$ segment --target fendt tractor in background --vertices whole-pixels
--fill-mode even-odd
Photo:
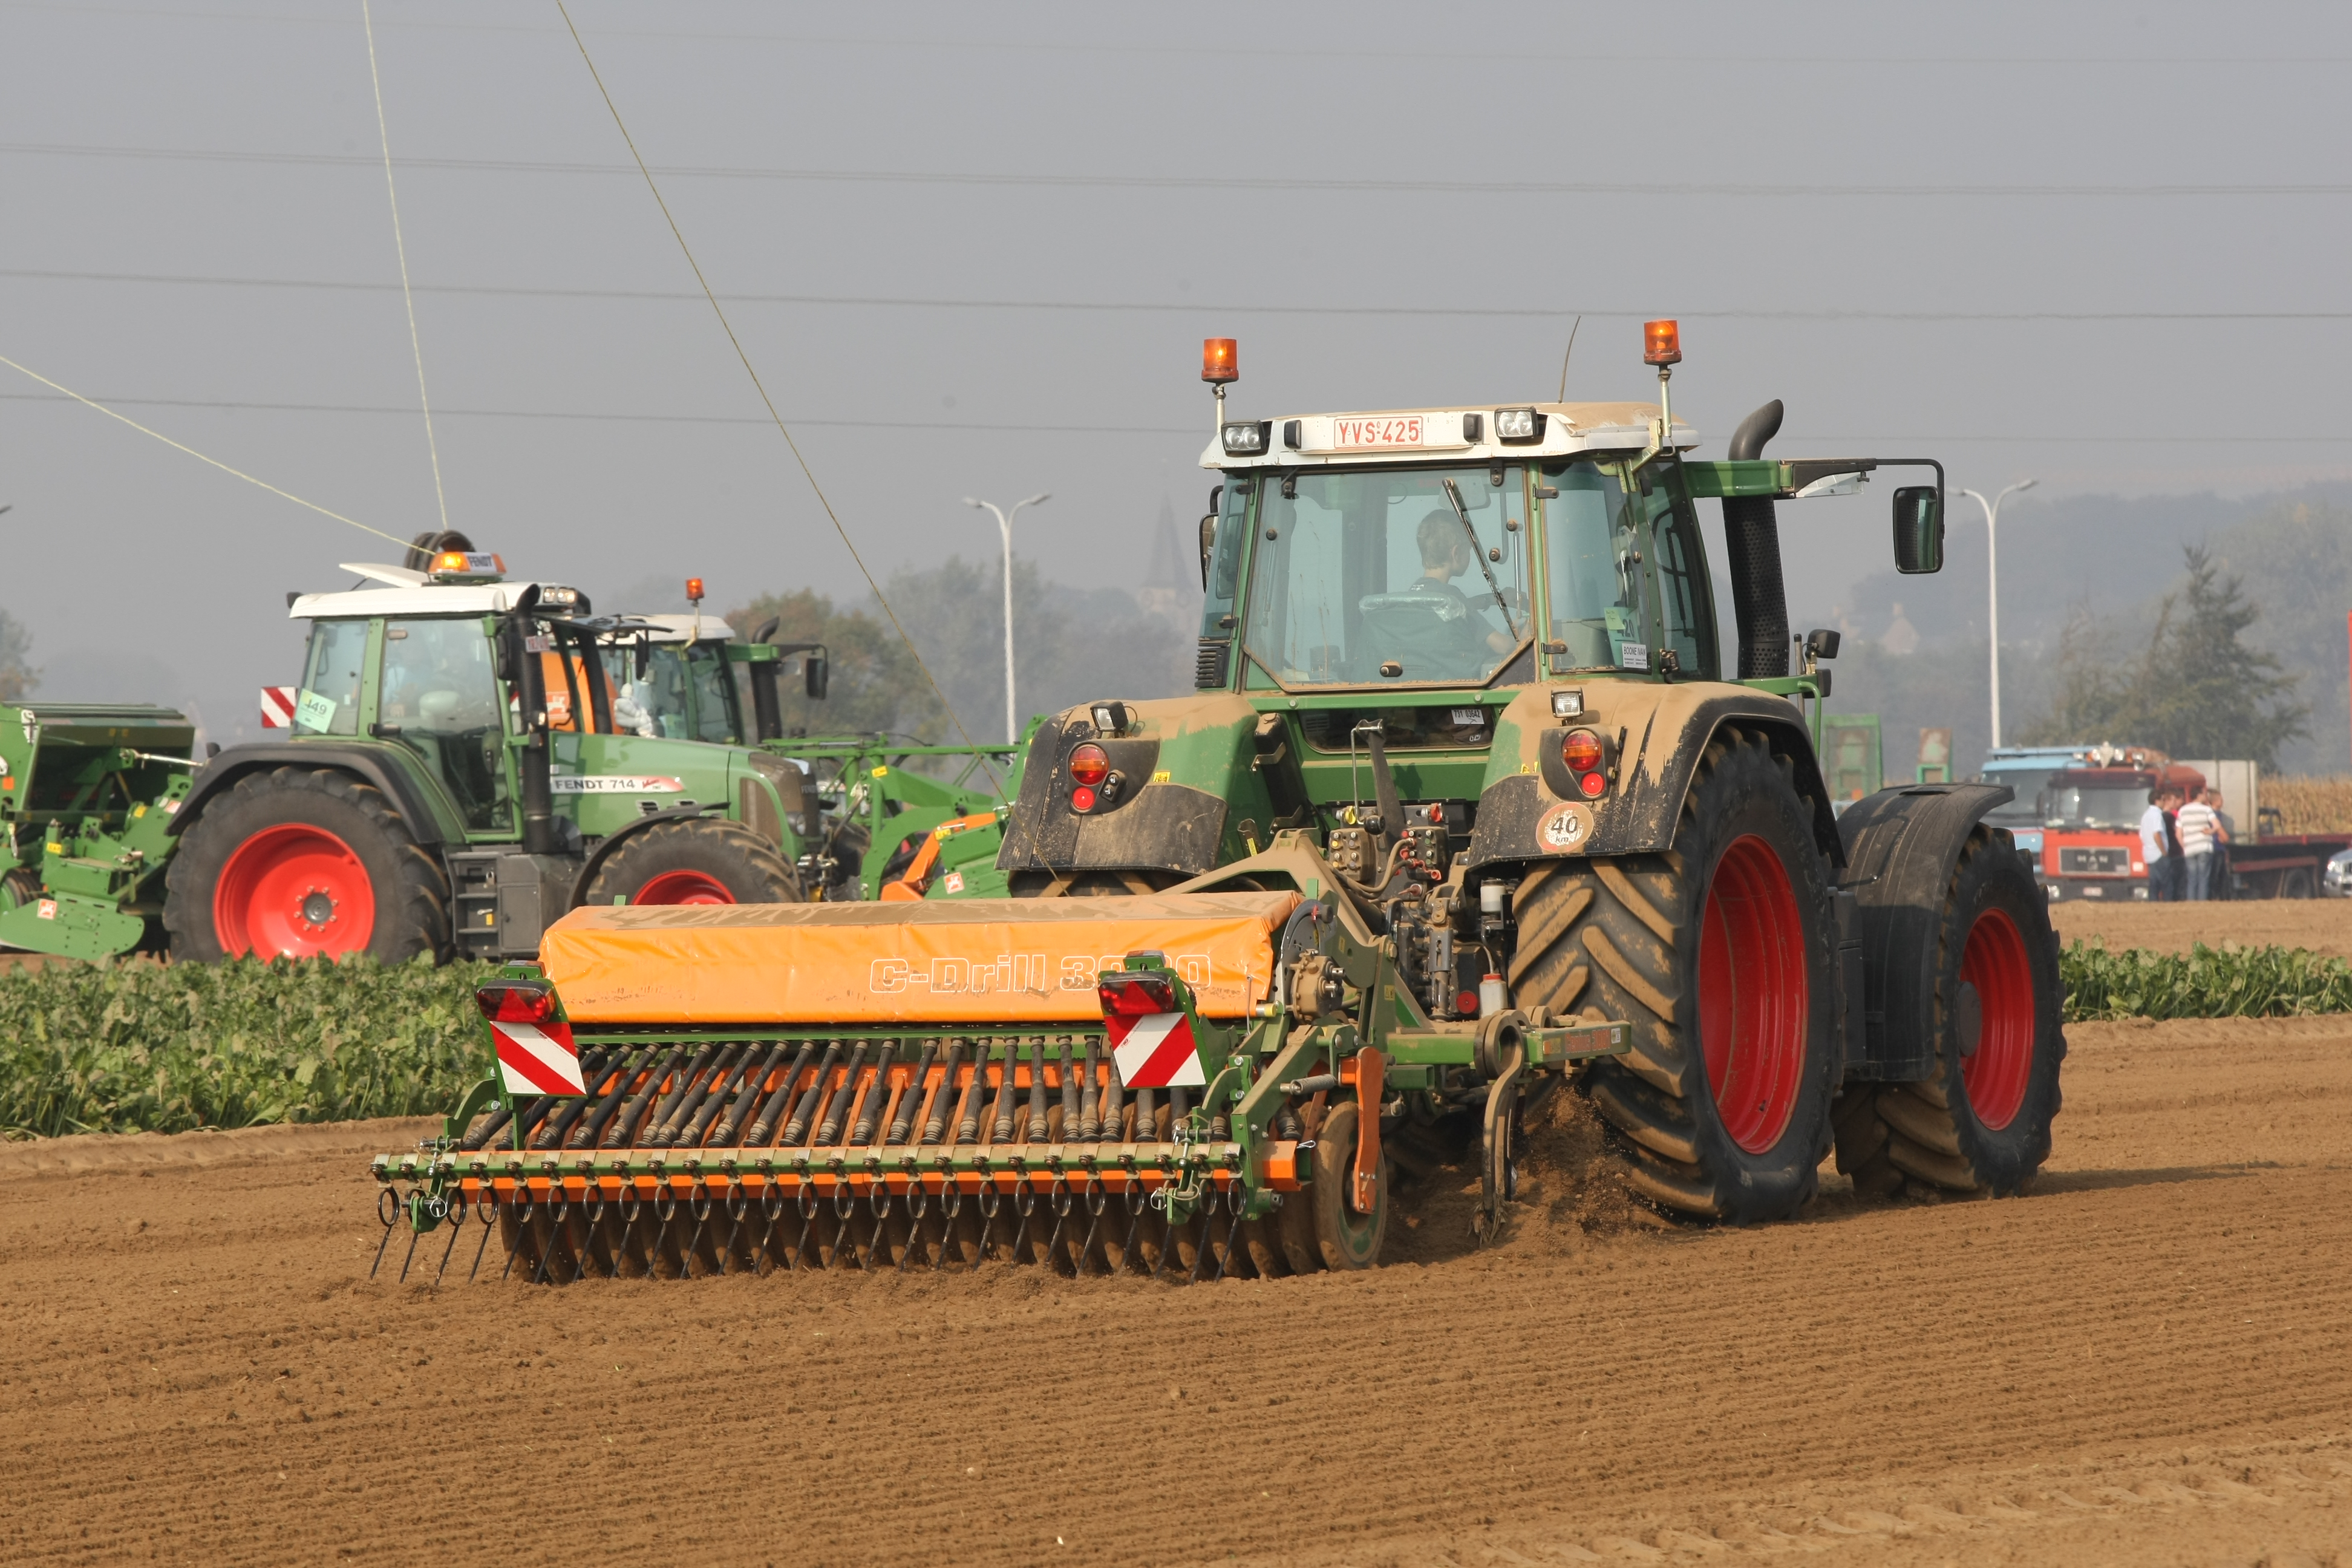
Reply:
[[[503,1237],[507,1271],[545,1280],[847,1263],[926,1267],[1004,1256],[1076,1272],[1277,1273],[1378,1262],[1398,1166],[1475,1159],[1482,1237],[1502,1225],[1528,1100],[1570,1084],[1601,1111],[1632,1190],[1672,1217],[1749,1223],[1796,1213],[1831,1146],[1863,1191],[2019,1192],[2047,1156],[2063,1051],[2056,956],[2044,901],[2006,834],[1981,822],[2007,790],[1963,784],[1899,786],[1833,814],[1803,708],[1828,694],[1823,633],[1791,673],[1775,502],[1853,490],[1892,459],[1769,459],[1779,403],[1748,417],[1722,461],[1686,458],[1698,437],[1665,406],[1675,323],[1647,328],[1661,403],[1506,405],[1225,420],[1233,342],[1206,345],[1221,416],[1204,463],[1222,478],[1201,533],[1206,600],[1194,696],[1084,703],[1035,728],[995,865],[1013,896],[712,910],[582,907],[549,931],[539,966],[512,966],[478,994],[499,1064],[422,1150],[375,1160],[387,1236],[473,1219]],[[1894,495],[1895,560],[1904,573],[1941,567],[1941,470]],[[1738,643],[1719,649],[1696,503],[1722,500]]]
[[[350,565],[369,587],[289,597],[289,616],[311,626],[302,679],[284,696],[290,725],[265,742],[192,758],[193,726],[169,709],[31,703],[0,711],[0,813],[10,851],[0,884],[0,944],[89,959],[164,944],[181,960],[368,952],[382,960],[531,957],[546,925],[582,901],[648,905],[755,903],[877,896],[938,826],[987,813],[1003,794],[906,772],[906,752],[979,760],[972,748],[889,747],[882,738],[789,739],[781,735],[779,678],[786,654],[802,654],[807,695],[822,699],[828,679],[823,648],[758,638],[738,645],[725,621],[698,615],[598,617],[575,588],[506,579],[502,563],[456,535],[425,535],[401,566]]]
[[[2173,760],[2149,748],[2101,745],[2070,749],[2035,748],[2033,755],[1996,751],[1988,760],[1985,777],[2015,778],[2021,797],[2032,788],[2028,814],[2036,826],[2030,837],[2039,878],[2050,900],[2147,900],[2149,887],[2138,826],[2159,782],[2185,789],[2218,788],[2234,822],[2233,838],[2219,848],[2228,873],[2213,881],[2213,899],[2308,899],[2321,895],[2332,859],[2352,847],[2352,834],[2288,834],[2278,831],[2278,813],[2261,806],[2255,763],[2241,760]],[[2029,835],[2019,831],[2020,846],[2025,848]]]

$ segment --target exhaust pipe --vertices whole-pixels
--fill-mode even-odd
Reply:
[[[1726,498],[1722,502],[1728,568],[1739,647],[1738,671],[1739,679],[1786,678],[1790,668],[1790,627],[1774,501],[1770,497]],[[1776,436],[1783,420],[1783,403],[1776,399],[1753,411],[1736,429],[1727,457],[1737,461],[1759,458],[1767,443]]]
[[[529,605],[509,616],[503,629],[511,686],[519,697],[526,740],[518,755],[524,853],[533,855],[559,854],[562,843],[554,818],[551,784],[551,752],[546,711],[547,700],[541,658],[529,648],[531,628]]]

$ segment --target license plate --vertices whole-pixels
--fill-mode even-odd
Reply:
[[[1333,419],[1333,446],[1349,449],[1373,449],[1418,447],[1427,445],[1428,418],[1423,415],[1339,418]]]

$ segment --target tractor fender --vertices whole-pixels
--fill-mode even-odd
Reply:
[[[1245,700],[1225,692],[1129,706],[1136,720],[1129,733],[1110,736],[1095,731],[1089,704],[1073,708],[1040,722],[1031,738],[1017,799],[996,863],[1000,870],[1150,869],[1197,876],[1247,852],[1228,826],[1232,819],[1270,820],[1263,784],[1251,770],[1251,738],[1259,716]],[[1083,740],[1099,743],[1128,784],[1118,802],[1082,816],[1070,808],[1066,763],[1069,752]]]
[[[447,821],[415,773],[380,747],[310,741],[236,746],[224,750],[194,772],[190,791],[167,831],[178,836],[198,818],[209,799],[250,773],[287,766],[344,772],[359,777],[389,798],[419,844],[427,847],[463,839],[462,831]]]
[[[1801,713],[1786,699],[1727,682],[1686,682],[1669,684],[1596,679],[1579,689],[1583,711],[1573,718],[1554,718],[1551,686],[1528,687],[1496,717],[1494,746],[1468,853],[1470,867],[1576,855],[1609,857],[1670,849],[1698,763],[1719,731],[1728,727],[1763,731],[1776,754],[1786,759],[1792,786],[1811,805],[1814,842],[1833,867],[1844,865],[1845,849]],[[1581,728],[1596,731],[1608,750],[1609,786],[1599,798],[1584,798],[1559,756],[1565,731]]]
[[[581,900],[604,862],[621,845],[655,826],[665,822],[697,818],[712,812],[724,812],[722,805],[698,803],[665,808],[642,815],[605,837],[586,859],[572,884],[565,907],[567,911],[579,907]]]
[[[2009,785],[1952,783],[1890,788],[1853,804],[1838,822],[1846,850],[1847,875],[1839,890],[1853,898],[1853,927],[1847,937],[1861,948],[1865,1023],[1862,1052],[1848,1052],[1848,1075],[1898,1082],[1926,1079],[1933,1068],[1935,987],[1939,957],[1936,937],[1959,853],[1987,812],[2014,798]]]

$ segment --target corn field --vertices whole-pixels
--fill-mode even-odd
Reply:
[[[2260,784],[2260,803],[2265,807],[2278,809],[2283,819],[2276,831],[2287,834],[2352,832],[2352,776],[2305,776],[2301,777],[2266,777]]]
[[[480,1022],[470,994],[486,966],[420,963],[387,969],[367,959],[264,962],[249,958],[212,966],[123,960],[101,964],[56,964],[0,974],[0,1135],[17,1138],[90,1131],[169,1131],[419,1114],[446,1110],[464,1084],[484,1073]]]

